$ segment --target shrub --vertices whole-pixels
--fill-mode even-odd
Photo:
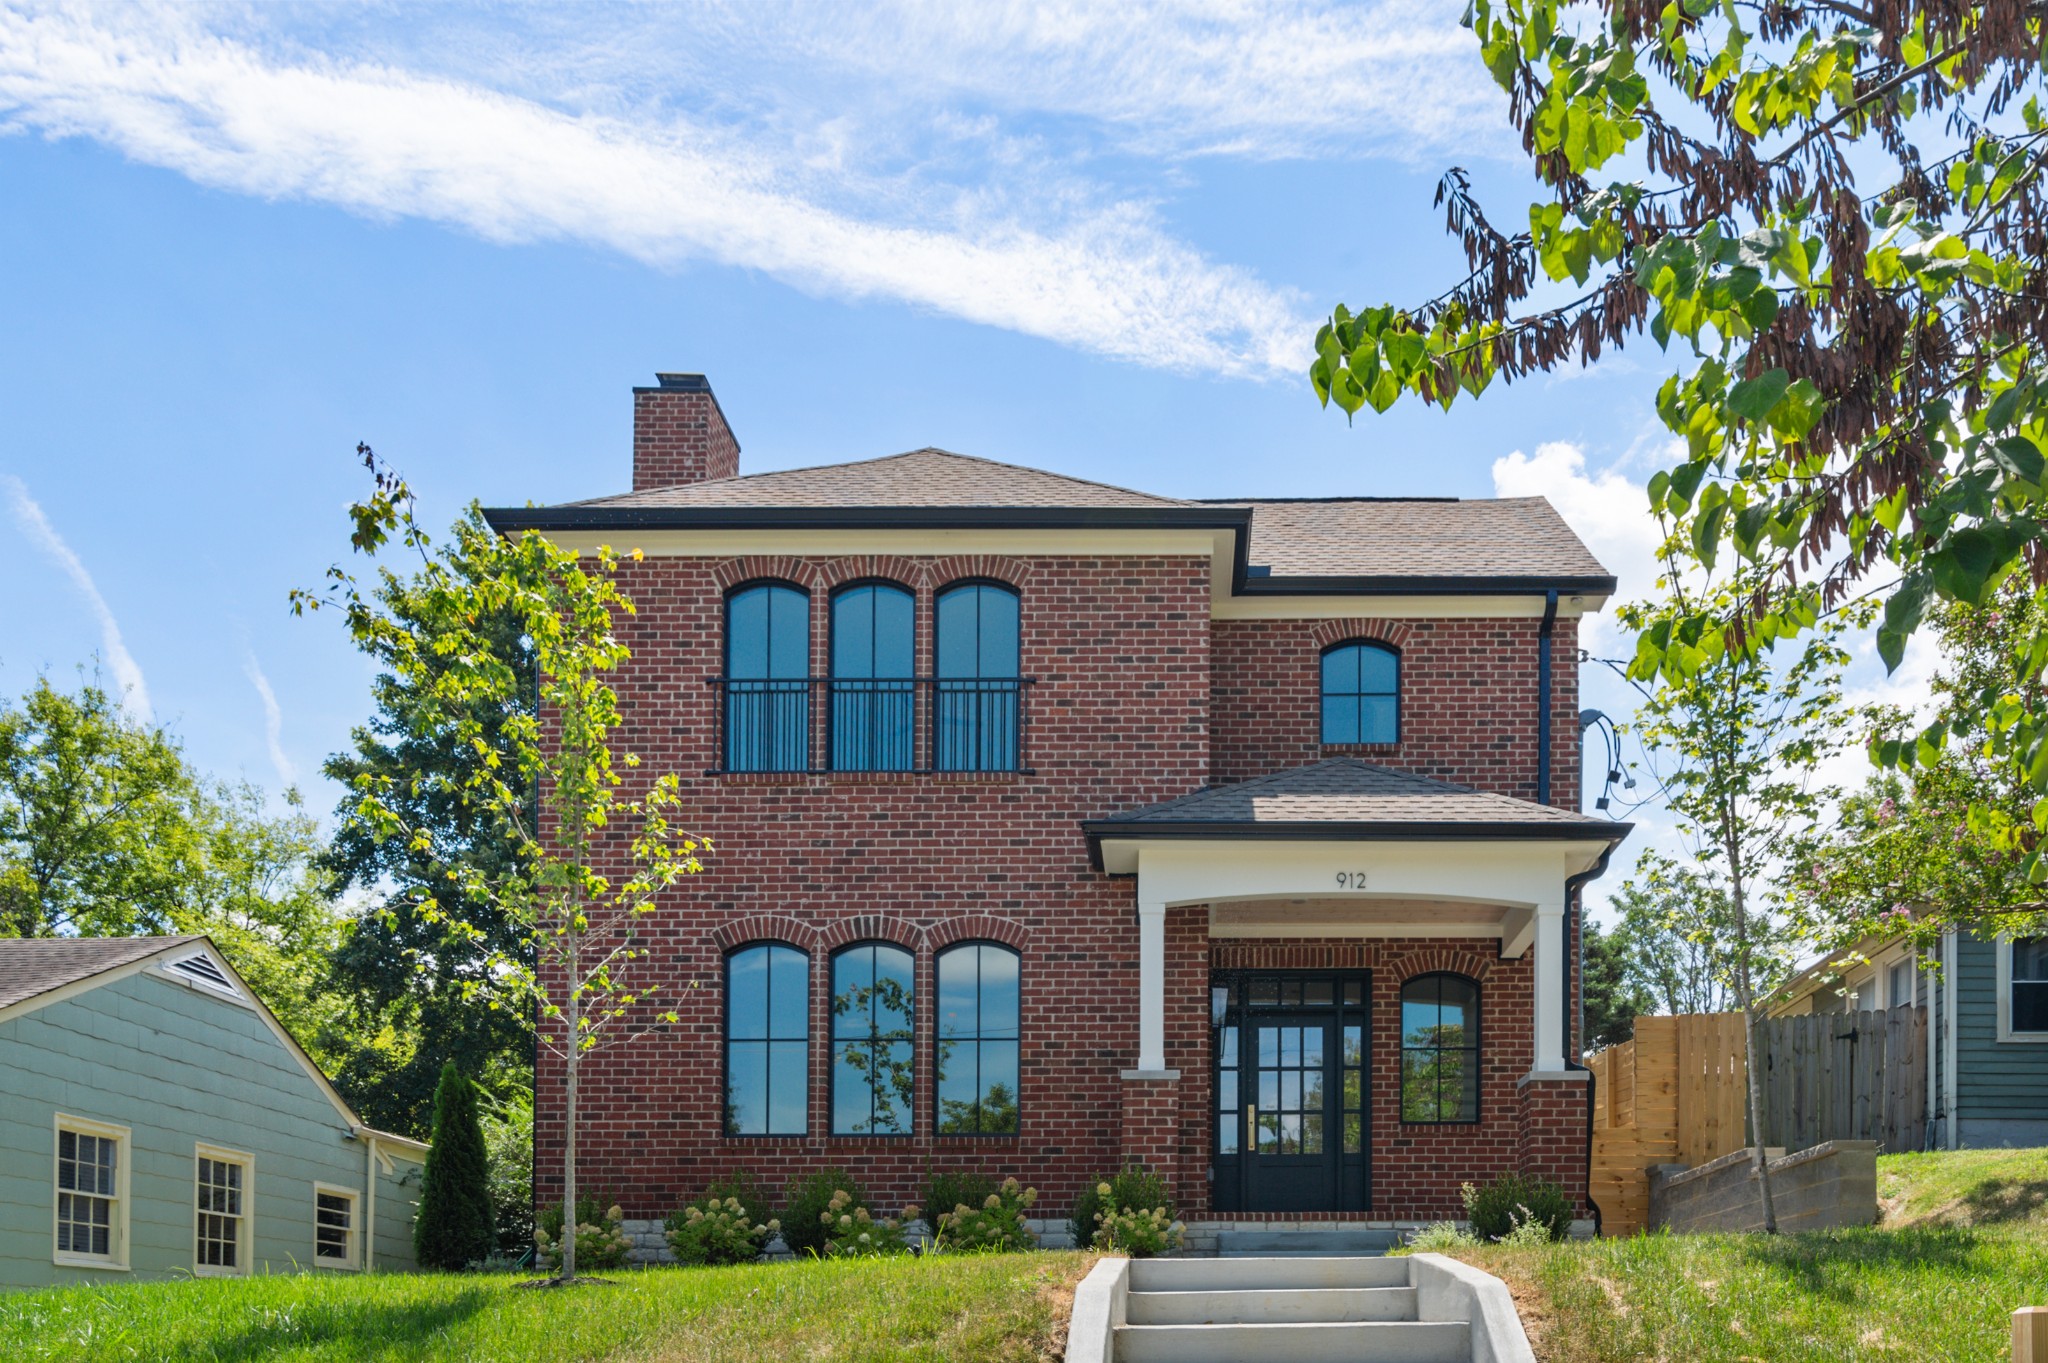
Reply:
[[[855,1204],[865,1204],[865,1193],[860,1183],[842,1169],[828,1169],[792,1180],[787,1188],[785,1204],[780,1218],[783,1240],[793,1255],[822,1256],[826,1251],[826,1234],[821,1216],[837,1192],[845,1190]]]
[[[1543,1227],[1545,1240],[1558,1241],[1568,1237],[1573,1216],[1573,1206],[1560,1186],[1541,1178],[1507,1173],[1481,1189],[1469,1183],[1463,1185],[1462,1195],[1472,1234],[1483,1242],[1505,1241],[1519,1226],[1532,1222]]]
[[[1176,1209],[1162,1179],[1134,1164],[1102,1179],[1091,1181],[1083,1190],[1069,1219],[1069,1229],[1077,1248],[1092,1245],[1100,1228],[1099,1216],[1106,1209],[1165,1209],[1170,1220]]]
[[[909,1253],[910,1247],[904,1231],[904,1224],[917,1218],[919,1210],[914,1204],[905,1208],[901,1218],[877,1218],[849,1192],[842,1189],[836,1191],[819,1218],[826,1235],[825,1253],[827,1257],[864,1257]]]
[[[988,1196],[998,1191],[996,1181],[974,1170],[930,1173],[924,1191],[923,1206],[935,1215],[964,1205],[970,1208],[983,1206]]]
[[[435,1093],[431,1139],[413,1231],[416,1259],[422,1268],[459,1272],[486,1260],[497,1248],[488,1159],[473,1087],[451,1062],[444,1065]]]
[[[972,1251],[1011,1252],[1035,1249],[1038,1239],[1026,1223],[1026,1210],[1036,1202],[1036,1189],[1021,1187],[1015,1178],[1009,1178],[988,1193],[979,1204],[956,1203],[949,1211],[937,1212],[934,1225],[937,1247],[943,1251],[957,1252]]]
[[[615,1269],[625,1264],[631,1246],[623,1228],[623,1209],[616,1204],[600,1213],[600,1201],[594,1196],[583,1196],[577,1201],[576,1256],[579,1275],[586,1270]],[[558,1202],[543,1209],[535,1238],[538,1256],[547,1267],[559,1269],[562,1261],[561,1242],[564,1231],[562,1206]]]
[[[532,1167],[534,1098],[530,1088],[510,1087],[501,1098],[479,1093],[480,1118],[486,1147],[490,1190],[499,1249],[494,1259],[518,1257],[533,1241],[534,1220]]]
[[[665,1239],[679,1262],[694,1265],[720,1265],[753,1262],[761,1257],[771,1236],[781,1229],[779,1220],[758,1221],[740,1196],[730,1193],[721,1199],[716,1190],[672,1213],[665,1220]]]
[[[1389,1257],[1428,1252],[1444,1252],[1473,1247],[1481,1242],[1453,1222],[1444,1221],[1429,1224],[1413,1234],[1408,1240],[1387,1251]]]
[[[1134,1257],[1148,1257],[1178,1249],[1183,1241],[1183,1226],[1163,1207],[1146,1208],[1110,1208],[1098,1213],[1099,1228],[1093,1239],[1093,1246],[1114,1253],[1122,1253]]]

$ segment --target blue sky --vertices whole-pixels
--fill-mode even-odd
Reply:
[[[1454,0],[1363,4],[758,5],[0,7],[0,687],[11,693],[98,656],[138,710],[174,727],[203,766],[333,805],[317,767],[364,715],[367,673],[331,619],[293,620],[285,599],[346,551],[343,504],[363,486],[351,451],[366,439],[411,477],[438,524],[473,497],[492,505],[596,495],[628,485],[629,388],[661,368],[707,372],[741,439],[745,471],[869,457],[929,444],[1184,496],[1548,493],[1630,589],[1646,589],[1649,527],[1638,488],[1663,448],[1649,400],[1668,363],[1649,346],[1588,372],[1502,389],[1446,414],[1410,405],[1353,426],[1319,409],[1303,375],[1315,324],[1331,302],[1412,299],[1449,281],[1462,263],[1429,199],[1442,168],[1459,163],[1510,220],[1528,186]],[[1588,703],[1620,708],[1623,695],[1589,671]]]

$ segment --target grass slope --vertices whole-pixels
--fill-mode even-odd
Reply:
[[[714,1360],[924,1363],[968,1359],[1002,1363],[1040,1363],[1062,1357],[1072,1291],[1094,1256],[1082,1254],[1029,1254],[767,1264],[718,1269],[662,1269],[616,1274],[616,1285],[526,1292],[502,1276],[317,1274],[68,1288],[0,1295],[0,1359],[21,1363],[49,1360],[177,1360],[181,1363],[306,1363],[345,1360],[384,1363],[517,1360],[521,1363],[710,1363]]]
[[[1651,1235],[1530,1250],[1484,1249],[1458,1254],[1510,1281],[1542,1363],[1798,1363],[1900,1359],[1993,1363],[2009,1356],[2009,1313],[2018,1305],[2048,1305],[2048,1149],[1888,1156],[1879,1158],[1881,1224],[1873,1228],[1767,1238],[1759,1235]]]

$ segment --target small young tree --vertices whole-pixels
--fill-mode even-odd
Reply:
[[[458,1272],[488,1257],[497,1248],[487,1154],[473,1086],[452,1063],[444,1065],[435,1093],[431,1143],[424,1170],[420,1202],[414,1225],[415,1254],[422,1267]]]
[[[391,570],[380,569],[382,590],[366,590],[340,565],[329,569],[324,590],[292,592],[295,612],[329,606],[342,610],[356,645],[385,663],[413,695],[403,721],[421,736],[449,736],[475,756],[447,796],[464,802],[498,829],[507,853],[487,861],[436,847],[433,828],[408,820],[412,794],[403,775],[380,767],[359,774],[353,814],[379,839],[402,837],[470,902],[494,902],[523,938],[523,952],[491,951],[468,988],[495,1007],[534,1011],[540,1045],[562,1062],[564,1139],[562,1178],[564,1207],[576,1208],[580,1065],[590,1050],[677,1018],[655,999],[660,983],[645,979],[648,951],[634,941],[632,927],[679,878],[698,872],[707,842],[673,826],[681,792],[674,774],[660,775],[631,797],[622,789],[638,758],[612,752],[611,733],[621,723],[616,694],[605,678],[630,655],[614,626],[634,608],[618,587],[619,559],[608,547],[582,557],[530,531],[513,540],[498,537],[473,514],[456,525],[453,544],[437,553],[417,521],[411,490],[364,445],[357,449],[372,477],[372,495],[351,507],[354,550],[373,557],[395,537],[419,559],[403,618],[387,609]],[[418,910],[477,944],[483,933],[426,898]],[[558,1282],[576,1281],[575,1236],[565,1235]],[[519,621],[516,657],[502,625],[508,616]],[[537,705],[519,694],[530,683]]]

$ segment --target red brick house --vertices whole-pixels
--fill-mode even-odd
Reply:
[[[741,1167],[777,1185],[796,1171],[844,1165],[890,1205],[914,1197],[933,1168],[1018,1175],[1061,1215],[1083,1183],[1131,1159],[1165,1173],[1191,1218],[1402,1221],[1459,1215],[1458,1186],[1514,1169],[1544,1173],[1585,1199],[1591,1102],[1575,1039],[1577,900],[1628,828],[1580,814],[1576,624],[1615,584],[1544,499],[1178,500],[930,449],[843,465],[742,475],[737,442],[702,375],[667,375],[636,392],[632,492],[585,502],[487,513],[501,532],[538,528],[565,545],[645,551],[626,571],[633,658],[618,683],[642,769],[683,775],[694,827],[716,838],[716,858],[646,925],[681,1025],[596,1055],[585,1079],[582,1180],[650,1219]],[[537,1156],[544,1199],[561,1144],[559,1074],[542,1065]]]

